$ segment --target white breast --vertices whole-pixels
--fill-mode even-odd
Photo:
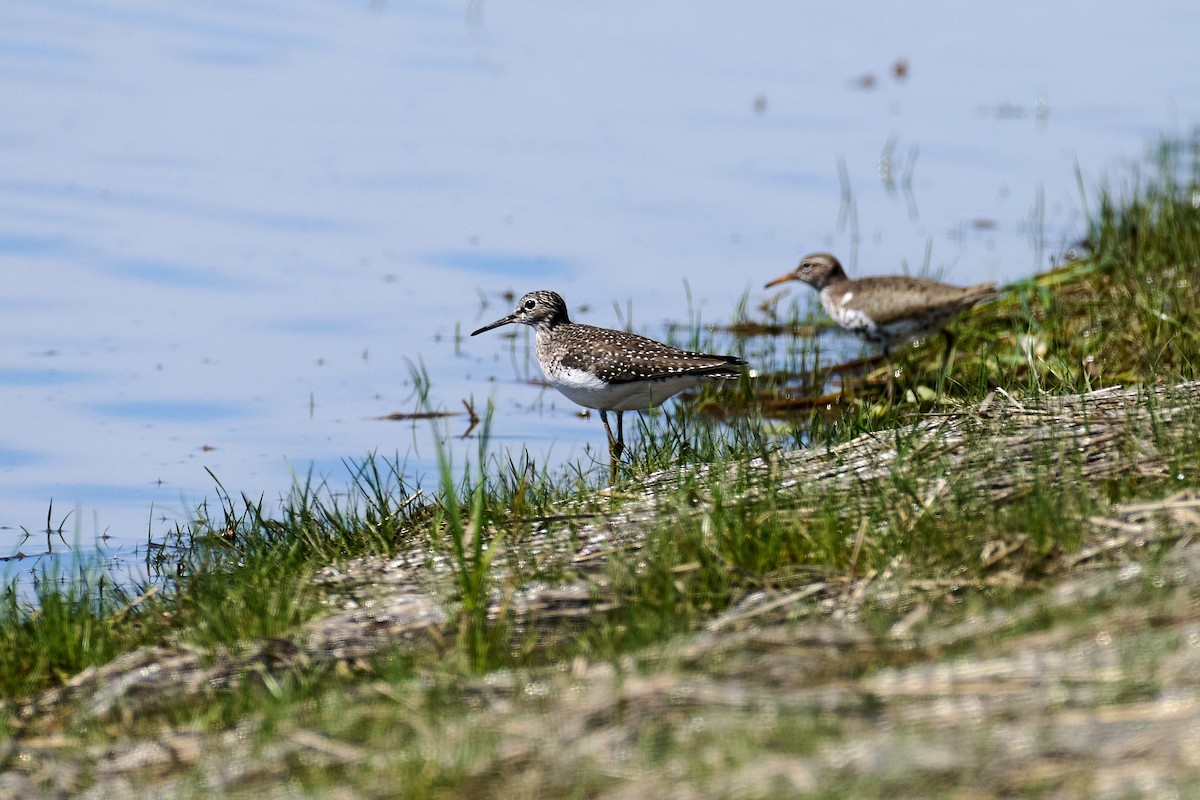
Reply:
[[[826,312],[839,326],[868,338],[873,338],[876,333],[876,324],[859,309],[852,308],[847,305],[854,297],[854,292],[846,292],[838,300],[840,304],[835,304],[833,294],[826,289],[821,291],[819,297],[823,308]]]

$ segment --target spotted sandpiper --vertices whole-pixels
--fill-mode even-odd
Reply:
[[[607,434],[610,451],[610,473],[615,480],[617,460],[624,449],[622,416],[625,411],[644,411],[658,406],[680,391],[709,381],[737,378],[745,362],[739,358],[685,351],[632,333],[570,322],[564,299],[554,291],[530,292],[520,299],[514,312],[472,332],[471,336],[511,323],[528,324],[536,329],[535,355],[550,385],[574,402],[588,408],[598,409]],[[616,413],[617,434],[614,439],[607,417],[609,410]]]
[[[961,313],[980,301],[996,296],[995,284],[987,283],[962,287],[924,278],[896,275],[849,279],[837,258],[827,253],[814,253],[803,257],[796,269],[767,283],[765,289],[792,280],[804,282],[817,289],[823,309],[843,328],[881,346],[889,365],[889,393],[891,389],[891,348],[896,344],[924,338],[940,331],[947,340],[941,367],[944,372],[955,341],[953,335],[945,326]]]

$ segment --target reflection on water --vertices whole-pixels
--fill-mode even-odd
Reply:
[[[54,3],[14,0],[0,9],[0,146],[1,394],[7,424],[0,435],[0,555],[20,549],[21,529],[42,530],[51,501],[67,542],[131,546],[187,520],[214,491],[213,474],[230,490],[274,502],[309,473],[335,487],[351,479],[344,461],[372,453],[400,459],[413,476],[429,472],[434,456],[429,421],[386,421],[389,414],[419,410],[416,376],[427,375],[433,407],[455,413],[446,440],[462,464],[468,403],[496,405],[495,440],[549,466],[603,451],[603,430],[562,397],[524,382],[537,375],[526,337],[465,342],[461,336],[513,295],[548,287],[568,297],[574,319],[662,336],[666,321],[729,322],[744,295],[752,309],[766,296],[758,287],[811,250],[834,250],[856,274],[924,269],[961,284],[1027,276],[1083,231],[1076,166],[1089,181],[1125,172],[1159,133],[1189,129],[1200,105],[1200,79],[1188,60],[1200,8],[1181,2],[1115,26],[1103,5],[1080,17],[1051,5],[1017,1],[1000,14],[970,5],[918,20],[909,9],[850,3],[819,10],[781,1],[740,8],[708,1],[622,8],[466,2],[287,4],[272,0],[162,10],[148,0]],[[1152,34],[1157,46],[1120,60],[1127,38]]]

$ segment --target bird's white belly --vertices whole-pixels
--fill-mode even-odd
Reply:
[[[581,406],[609,411],[643,411],[659,405],[678,392],[702,382],[704,377],[682,375],[648,381],[612,384],[607,384],[591,373],[575,369],[561,369],[546,376],[552,386],[566,397]]]
[[[822,305],[826,312],[843,328],[859,335],[868,341],[888,347],[901,342],[923,339],[938,331],[953,314],[933,313],[916,317],[901,317],[881,326],[859,309],[847,306],[853,298],[853,292],[847,292],[835,298],[828,290],[823,290],[820,295]],[[841,304],[833,303],[836,298]]]
[[[837,304],[833,295],[827,290],[823,290],[819,296],[822,306],[828,315],[841,327],[869,339],[875,338],[877,331],[877,325],[873,320],[859,309],[847,306],[853,297],[853,292],[848,292],[836,299],[842,304]]]

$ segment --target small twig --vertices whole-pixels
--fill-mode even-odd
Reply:
[[[922,622],[928,617],[931,607],[929,603],[922,602],[917,605],[907,614],[901,619],[893,625],[888,634],[894,639],[904,639],[908,637],[914,627]]]
[[[976,408],[976,413],[981,416],[985,415],[995,398],[997,392],[993,389]]]
[[[744,613],[718,618],[707,625],[707,630],[715,632],[735,623],[745,621],[812,596],[824,591],[827,587],[827,583],[821,582],[807,586],[801,590],[775,599]]]
[[[995,391],[1005,397],[1011,405],[1022,411],[1027,411],[1026,407],[1019,401],[1014,398],[1011,394],[1001,387],[997,387]]]
[[[1127,522],[1123,520],[1104,517],[1090,517],[1088,520],[1089,524],[1099,527],[1109,528],[1131,536],[1136,536],[1147,531],[1144,526]]]
[[[158,593],[160,587],[153,586],[141,595],[130,602],[113,614],[110,619],[110,623],[114,623],[118,621],[126,615],[130,611],[138,605]]]
[[[854,576],[858,558],[868,529],[868,517],[864,515],[861,518],[858,532],[857,532],[849,563],[848,576]]]
[[[1024,535],[1011,542],[1001,542],[997,550],[987,555],[981,563],[981,569],[988,570],[1011,555],[1024,547],[1028,540]]]
[[[315,732],[303,729],[291,731],[290,738],[299,745],[324,753],[343,763],[362,763],[366,757],[366,751],[358,747],[334,740],[328,737]]]

